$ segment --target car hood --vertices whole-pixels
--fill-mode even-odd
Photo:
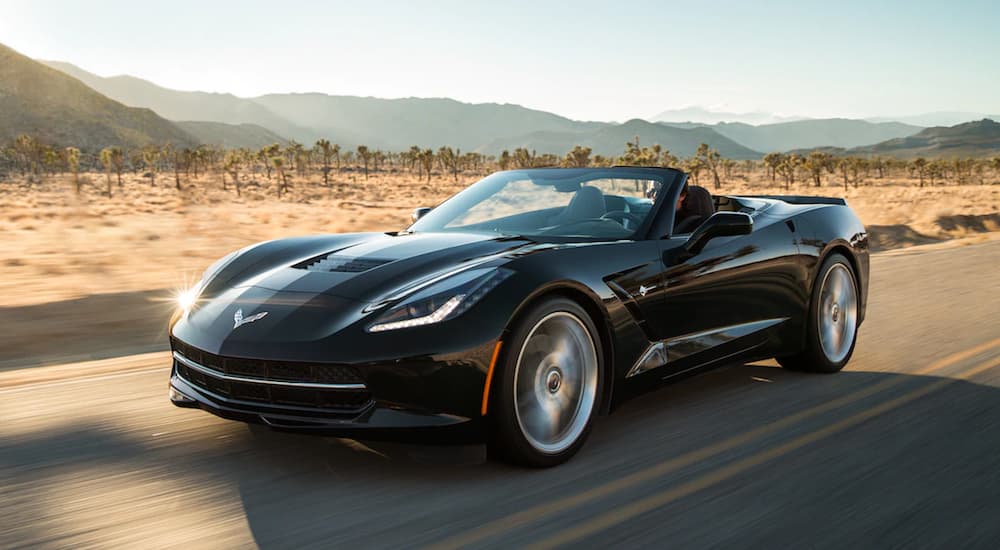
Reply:
[[[280,242],[270,246],[282,253],[270,252],[271,263],[254,260],[253,266],[225,287],[205,297],[172,328],[173,334],[189,344],[212,353],[240,356],[279,357],[291,360],[317,352],[310,346],[327,346],[336,339],[339,359],[347,360],[367,354],[377,357],[378,349],[367,350],[361,341],[341,332],[368,316],[364,306],[383,300],[401,288],[469,263],[507,253],[520,254],[547,247],[524,239],[460,233],[418,234],[405,235],[363,234],[291,241],[283,249]]]
[[[369,234],[363,239],[316,254],[313,250],[307,256],[274,266],[238,283],[234,287],[253,287],[273,291],[324,294],[353,301],[369,303],[378,301],[401,288],[414,282],[469,262],[508,252],[530,245],[532,241],[521,238],[465,233],[415,233],[398,235],[384,234]]]

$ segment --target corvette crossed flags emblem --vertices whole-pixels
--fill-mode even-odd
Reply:
[[[255,314],[248,317],[244,317],[242,309],[238,309],[234,315],[234,324],[233,329],[239,328],[240,326],[251,323],[264,317],[269,313],[265,311]]]

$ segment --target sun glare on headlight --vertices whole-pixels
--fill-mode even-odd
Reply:
[[[198,296],[197,288],[192,288],[178,292],[176,296],[176,300],[179,307],[184,310],[189,310],[194,306],[197,300]]]

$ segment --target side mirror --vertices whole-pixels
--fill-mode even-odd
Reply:
[[[699,226],[691,235],[683,247],[692,255],[700,253],[709,241],[717,237],[745,235],[752,233],[753,219],[748,213],[728,212],[716,212]]]
[[[413,223],[417,221],[433,209],[430,207],[419,207],[414,209],[411,215]]]

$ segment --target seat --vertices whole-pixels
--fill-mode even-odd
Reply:
[[[589,219],[599,218],[607,212],[604,196],[601,190],[592,186],[583,186],[576,191],[573,197],[564,209],[551,220],[554,225],[559,225]]]
[[[679,234],[690,233],[702,223],[715,213],[714,201],[710,192],[703,187],[697,186],[689,186],[687,195],[682,205],[682,209],[677,212],[676,216],[674,233]]]

